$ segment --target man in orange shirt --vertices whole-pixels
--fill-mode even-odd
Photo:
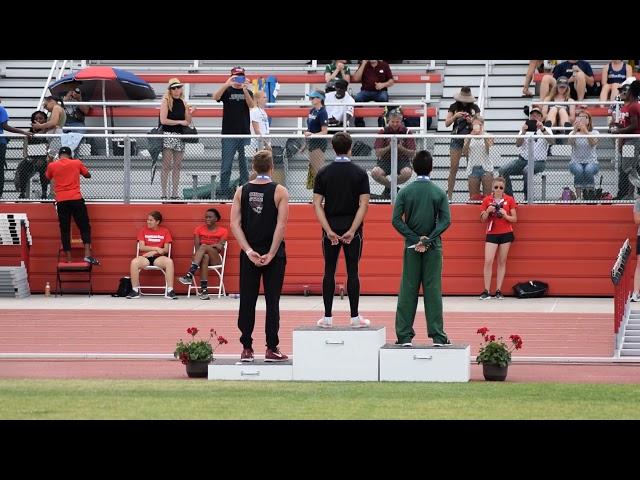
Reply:
[[[55,205],[59,220],[62,245],[67,257],[67,261],[71,263],[71,240],[70,223],[72,215],[80,231],[85,251],[84,261],[94,265],[100,265],[99,261],[91,255],[91,228],[86,205],[81,193],[79,175],[90,179],[91,175],[86,167],[80,160],[71,158],[72,153],[70,147],[61,147],[58,152],[59,160],[49,163],[45,174],[48,179],[54,181]]]

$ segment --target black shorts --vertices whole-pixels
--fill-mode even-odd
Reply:
[[[145,257],[149,262],[149,266],[153,266],[155,259],[156,259],[160,257],[160,255],[156,255],[152,257]]]
[[[636,255],[640,255],[640,236],[637,236],[636,251]]]
[[[513,232],[506,232],[508,233],[496,234],[486,234],[486,242],[500,245],[501,244],[512,243],[515,239]]]
[[[450,143],[450,149],[453,150],[463,150],[464,140],[462,137],[461,139],[451,138]]]
[[[384,171],[385,175],[391,175],[391,160],[377,160],[376,166],[380,168]],[[402,160],[398,159],[397,174],[401,173],[402,169],[407,168],[412,168],[411,161],[409,160]]]
[[[328,140],[326,139],[308,139],[308,150],[311,151],[318,149],[322,150],[324,152],[326,151],[328,144]]]

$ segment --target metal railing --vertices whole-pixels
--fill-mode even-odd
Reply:
[[[631,269],[627,268],[627,262],[630,256],[631,250],[629,239],[627,238],[620,249],[611,271],[611,279],[614,286],[614,333],[618,334],[622,323],[627,314],[630,294],[633,289],[633,280],[631,274]]]

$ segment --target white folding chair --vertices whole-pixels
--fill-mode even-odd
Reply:
[[[222,296],[226,296],[226,292],[223,281],[226,261],[228,242],[224,242],[224,247],[221,258],[221,264],[215,265],[209,265],[208,268],[209,271],[214,271],[218,275],[219,279],[219,285],[215,287],[208,286],[208,289],[213,290],[218,290],[218,299]],[[189,285],[188,290],[188,298],[190,298],[191,290],[195,288],[196,294],[199,294],[199,288],[196,282],[195,274],[193,277],[192,284]],[[194,254],[195,252],[195,245],[194,247]]]
[[[165,281],[165,286],[143,286],[141,281],[138,290],[141,295],[166,295],[167,291],[167,276],[166,271],[162,268],[158,266],[152,265],[148,265],[140,270],[153,271],[153,270],[160,271],[164,275]],[[144,293],[142,289],[153,290],[162,290],[162,293]],[[140,256],[140,243],[138,240],[137,244],[136,257]],[[170,242],[169,249],[167,254],[167,258],[171,258],[171,254],[172,246]]]

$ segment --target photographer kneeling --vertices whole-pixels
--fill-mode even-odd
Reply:
[[[501,289],[505,275],[507,258],[510,247],[514,239],[512,223],[517,223],[516,209],[518,205],[513,197],[504,193],[505,185],[505,179],[497,176],[493,181],[493,193],[485,197],[482,203],[480,218],[483,223],[488,223],[485,246],[484,275],[484,289],[479,298],[483,300],[491,298],[490,289],[494,257],[498,250],[498,260],[495,299],[504,299]]]

